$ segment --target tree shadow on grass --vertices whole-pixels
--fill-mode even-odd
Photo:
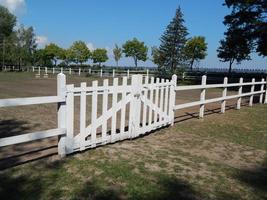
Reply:
[[[44,173],[48,170],[54,169],[53,170],[62,168],[64,161],[60,160],[61,161],[56,161],[48,163],[49,162],[41,161],[37,162],[26,167],[31,168],[32,172],[20,172],[19,174],[15,174],[14,170],[3,172],[0,173],[0,199],[16,200],[21,199],[33,200],[40,199],[55,199],[59,198],[62,194],[61,188],[56,188],[47,192],[48,187],[53,187],[53,182],[56,181],[51,179],[48,181],[52,184],[47,184],[47,176],[44,180],[41,175],[40,177],[33,171],[38,169],[40,173]],[[52,178],[56,179],[57,177],[55,176]]]
[[[0,123],[0,138],[15,136],[27,133],[30,129],[32,127],[29,127],[27,122],[26,121],[11,119],[7,119],[9,120],[1,120]],[[38,124],[34,125],[37,126],[37,125]]]
[[[235,178],[249,186],[249,187],[253,188],[255,194],[263,199],[267,199],[267,160],[266,160],[262,167],[260,167],[250,170],[240,170],[235,174],[234,175]]]
[[[81,190],[76,193],[73,199],[83,199],[102,200],[106,200],[110,199],[112,200],[129,199],[152,200],[172,200],[176,199],[183,200],[194,200],[199,199],[199,195],[192,189],[191,185],[185,182],[179,180],[174,177],[164,176],[164,178],[159,178],[157,181],[157,187],[161,189],[153,192],[143,190],[149,186],[145,185],[144,184],[144,188],[140,188],[140,193],[132,192],[127,193],[128,189],[121,187],[123,186],[117,187],[114,185],[107,188],[101,187],[92,182],[86,182]],[[153,187],[153,185],[150,186]]]

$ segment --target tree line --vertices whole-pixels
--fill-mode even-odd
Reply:
[[[57,65],[68,66],[73,63],[81,66],[89,60],[92,60],[94,64],[100,66],[109,59],[107,49],[100,48],[90,51],[84,41],[75,41],[69,48],[65,49],[53,43],[48,44],[42,49],[37,48],[36,38],[32,27],[27,28],[20,26],[15,28],[16,22],[16,17],[9,12],[6,8],[0,6],[0,46],[2,54],[2,67],[6,64],[19,65],[44,65],[48,66]],[[173,18],[160,38],[160,45],[151,48],[151,56],[148,56],[148,46],[143,42],[135,38],[127,41],[121,46],[115,45],[112,54],[117,66],[119,66],[119,62],[122,56],[131,57],[136,68],[139,61],[146,61],[150,59],[156,64],[161,75],[168,76],[186,68],[193,69],[194,64],[207,57],[207,43],[204,36],[196,36],[190,37],[183,18],[183,14],[180,7],[178,7]],[[218,58],[223,62],[229,62],[229,72],[231,72],[233,63],[240,63],[241,61],[251,59],[250,55],[255,52],[264,57],[267,55],[267,5],[266,0],[251,0],[247,1],[241,0],[225,0],[224,5],[231,9],[231,13],[224,18],[224,23],[228,30],[224,33],[225,38],[220,41],[217,51]]]

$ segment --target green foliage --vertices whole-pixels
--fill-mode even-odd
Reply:
[[[95,50],[94,50],[92,54],[92,58],[94,63],[99,63],[99,65],[100,67],[102,62],[106,62],[108,60],[107,51],[108,50],[99,48]]]
[[[90,51],[87,47],[85,43],[82,41],[75,41],[71,47],[70,46],[70,50],[69,55],[71,60],[77,64],[80,63],[82,66],[82,63],[86,62],[91,56],[91,52]]]
[[[229,62],[229,73],[231,73],[232,69],[232,65],[235,61],[239,63],[243,60],[249,60],[250,58],[249,53],[250,55],[251,45],[245,36],[243,31],[239,29],[234,29],[236,30],[227,30],[229,31],[225,33],[226,38],[225,39],[220,41],[220,45],[217,51],[218,52],[218,56],[222,62]]]
[[[225,0],[225,5],[232,10],[229,15],[225,16],[224,23],[228,28],[226,35],[223,45],[236,48],[230,53],[229,52],[229,57],[223,60],[230,60],[230,67],[231,65],[231,61],[235,58],[240,61],[247,59],[249,54],[254,51],[258,52],[259,55],[263,56],[267,56],[267,25],[266,21],[267,11],[267,7],[266,0]],[[237,33],[242,33],[237,36],[234,34],[239,34]],[[226,42],[229,45],[225,45]],[[222,46],[222,41],[220,45]]]
[[[10,64],[15,64],[21,66],[21,65],[32,64],[34,63],[34,53],[36,50],[37,46],[34,32],[32,27],[26,28],[22,26],[19,26],[17,30],[11,33],[12,34],[5,38],[5,53],[4,57],[5,63]]]
[[[56,66],[57,64],[57,60],[62,59],[64,56],[64,50],[63,50],[57,45],[53,43],[50,43],[50,44],[46,46],[44,50],[45,56],[46,58],[54,61],[54,65]]]
[[[207,54],[207,44],[205,41],[205,37],[197,36],[192,38],[187,41],[184,50],[184,54],[187,60],[188,59],[190,63],[190,66],[191,70],[192,70],[194,62],[205,58]]]
[[[147,56],[148,48],[149,47],[145,46],[144,42],[139,41],[135,38],[132,40],[127,40],[123,46],[123,53],[124,53],[126,57],[132,57],[134,59],[135,67],[137,67],[138,60],[145,61],[147,60]]]
[[[115,43],[115,48],[113,50],[114,59],[115,59],[117,67],[118,67],[118,63],[122,56],[122,49],[116,44]]]
[[[16,17],[8,11],[8,9],[0,5],[0,38],[2,43],[3,38],[10,36],[10,35],[13,31],[13,29],[16,23]]]
[[[183,50],[186,42],[187,40],[186,38],[188,34],[187,29],[184,25],[184,21],[182,12],[180,8],[180,6],[176,11],[175,16],[166,29],[160,40],[161,40],[161,44],[159,48],[159,53],[161,54],[160,59],[160,70],[169,71],[174,72],[176,69],[178,65],[183,65],[185,62],[185,58],[183,54]],[[165,69],[162,68],[167,68]]]

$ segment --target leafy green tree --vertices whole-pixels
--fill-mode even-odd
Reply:
[[[95,49],[92,54],[92,58],[94,63],[99,63],[99,65],[100,67],[102,62],[106,62],[108,60],[107,51],[106,49],[98,48],[99,49]]]
[[[134,60],[135,66],[137,69],[138,60],[145,61],[147,60],[147,56],[148,48],[149,47],[145,46],[144,42],[139,41],[135,38],[132,40],[128,40],[123,46],[123,53],[124,53],[126,57],[132,57]]]
[[[0,49],[2,53],[2,67],[4,66],[5,62],[5,53],[6,43],[7,37],[8,37],[12,34],[14,26],[15,26],[16,22],[16,17],[8,11],[8,9],[2,6],[0,6]],[[9,44],[8,42],[7,44]]]
[[[70,50],[71,60],[77,64],[80,63],[82,66],[82,63],[86,62],[91,56],[91,52],[90,51],[87,47],[85,43],[81,41],[75,41],[71,47],[70,46]]]
[[[188,59],[190,63],[190,68],[192,71],[194,63],[196,60],[197,62],[202,59],[206,59],[205,58],[207,54],[207,44],[205,41],[205,37],[197,36],[192,38],[187,41],[184,50],[184,54],[187,60]]]
[[[248,40],[247,43],[251,43],[250,52],[256,51],[259,55],[263,56],[267,56],[267,5],[266,0],[225,0],[225,5],[232,10],[229,15],[225,16],[224,23],[228,28],[229,32],[228,35],[231,33],[235,33],[235,31],[232,31],[233,29],[242,30],[242,34],[238,37],[244,37],[243,40]],[[233,36],[229,36],[232,38],[236,38],[237,40],[232,42],[238,45],[238,38]],[[242,51],[242,49],[239,50]],[[239,53],[242,54],[242,52]]]
[[[187,29],[184,25],[184,21],[182,12],[180,8],[180,6],[176,11],[175,16],[167,27],[165,32],[164,33],[161,37],[161,44],[159,48],[159,54],[160,52],[162,59],[163,57],[163,66],[167,69],[163,69],[166,71],[170,71],[171,73],[175,72],[176,69],[178,65],[180,65],[184,64],[185,60],[183,53],[183,50],[185,46],[185,44],[187,40],[186,38],[188,34]]]
[[[115,49],[114,47],[113,52],[114,58],[116,62],[116,66],[118,67],[118,63],[122,56],[122,50],[116,43],[115,45]]]
[[[13,29],[16,24],[16,17],[8,11],[8,9],[0,5],[0,37],[1,41],[6,37],[8,37],[13,31]]]
[[[51,43],[45,47],[45,50],[44,48],[46,58],[47,58],[54,61],[54,65],[56,66],[57,65],[57,61],[63,57],[64,53],[62,49],[63,48],[61,48],[57,45],[53,43]]]
[[[249,60],[250,58],[249,53],[250,55],[251,45],[252,45],[243,35],[243,30],[239,30],[235,29],[230,32],[229,31],[225,33],[225,39],[220,41],[220,45],[217,51],[218,52],[218,56],[222,62],[229,62],[229,74],[230,74],[232,70],[232,66],[235,61],[239,63],[243,60]]]
[[[160,68],[164,65],[164,59],[163,55],[160,51],[159,48],[158,48],[154,46],[154,47],[151,48],[151,52],[152,60],[157,66],[158,64],[159,69]]]

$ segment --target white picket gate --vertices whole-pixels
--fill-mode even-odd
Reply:
[[[154,77],[150,78],[146,76],[144,80],[140,74],[132,76],[130,84],[128,84],[128,78],[124,77],[120,86],[118,83],[118,78],[114,78],[112,85],[109,86],[108,79],[103,81],[103,85],[99,86],[97,81],[93,81],[92,86],[88,87],[82,82],[80,87],[74,87],[74,85],[67,85],[66,89],[67,125],[66,129],[67,141],[67,153],[70,153],[74,151],[81,151],[88,148],[93,148],[97,146],[122,140],[132,138],[134,138],[163,126],[165,126],[172,123],[172,106],[170,106],[171,100],[170,95],[172,94],[171,89],[174,91],[174,82],[162,79],[157,79],[154,83]],[[80,105],[80,129],[78,134],[74,133],[74,100],[77,95],[79,97]],[[89,113],[91,116],[90,124],[86,124]],[[111,120],[111,124],[110,131],[108,131],[108,120]],[[99,104],[102,108],[100,114],[98,108]],[[87,101],[90,95],[91,101]],[[87,110],[88,106],[91,110]],[[100,133],[96,131],[100,129]],[[90,106],[87,105],[89,102]]]

